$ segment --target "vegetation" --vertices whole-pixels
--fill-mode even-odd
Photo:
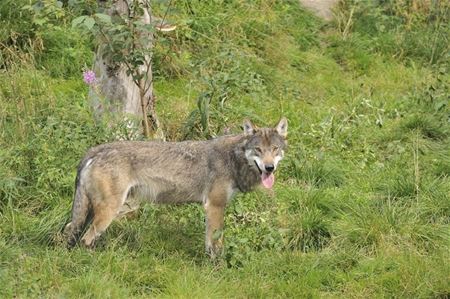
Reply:
[[[157,110],[167,137],[172,140],[209,138],[225,131],[239,132],[242,119],[247,116],[260,125],[273,124],[284,114],[289,120],[289,151],[278,173],[274,193],[260,191],[236,197],[227,209],[224,259],[214,264],[208,260],[203,247],[204,219],[202,207],[196,205],[168,206],[145,205],[134,218],[115,222],[102,238],[94,251],[78,248],[67,251],[60,232],[69,217],[77,163],[88,147],[118,138],[116,133],[95,124],[86,100],[88,88],[82,81],[82,70],[92,63],[93,45],[86,36],[72,28],[71,21],[81,15],[95,13],[95,1],[64,1],[64,5],[48,0],[2,0],[0,7],[0,298],[51,297],[109,298],[138,297],[362,297],[449,298],[450,192],[449,22],[449,5],[444,1],[372,1],[341,1],[333,23],[326,24],[301,8],[297,1],[155,1],[154,12],[163,16],[170,4],[168,18],[179,26],[175,32],[158,35],[154,56],[155,89],[158,99]]]

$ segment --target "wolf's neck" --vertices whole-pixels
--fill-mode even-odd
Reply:
[[[237,188],[242,192],[248,192],[252,190],[261,181],[259,171],[250,165],[249,164],[247,159],[243,148],[241,144],[237,144],[231,152],[230,156],[233,167],[232,173],[234,182]]]

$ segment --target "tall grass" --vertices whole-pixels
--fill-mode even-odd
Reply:
[[[46,7],[58,13],[40,25],[32,21],[42,16],[38,11],[18,8],[9,0],[0,3],[0,258],[0,297],[108,297],[356,297],[447,298],[450,293],[448,278],[450,166],[449,80],[445,52],[447,7],[411,10],[401,1],[388,1],[373,11],[367,2],[343,1],[335,23],[325,24],[301,8],[296,1],[205,1],[177,1],[172,4],[170,19],[179,26],[175,32],[158,36],[155,58],[157,108],[168,137],[174,140],[186,138],[204,139],[226,131],[239,132],[241,120],[249,116],[259,125],[274,124],[282,114],[289,118],[289,148],[278,172],[274,193],[261,191],[237,196],[227,208],[225,236],[226,251],[222,259],[212,264],[203,251],[204,218],[201,206],[166,206],[144,205],[133,219],[125,219],[114,223],[91,252],[81,247],[68,251],[60,232],[69,217],[76,165],[88,147],[114,139],[114,132],[95,123],[86,100],[87,90],[80,77],[83,66],[91,64],[92,44],[69,27],[71,17],[95,10],[95,3],[88,2],[82,7]],[[354,13],[344,36],[339,22],[346,19],[353,6]],[[162,2],[154,7],[155,14],[165,12],[167,3]]]

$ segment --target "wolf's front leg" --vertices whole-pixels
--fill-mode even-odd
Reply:
[[[224,218],[225,204],[215,202],[208,200],[205,205],[206,219],[206,251],[213,259],[222,254],[223,248],[223,230]]]

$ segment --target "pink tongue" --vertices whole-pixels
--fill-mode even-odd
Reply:
[[[261,177],[263,186],[268,189],[272,188],[275,179],[273,173],[268,174],[266,173],[262,173]]]

